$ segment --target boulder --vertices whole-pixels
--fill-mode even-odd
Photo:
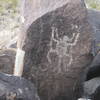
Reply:
[[[92,40],[93,38],[92,43],[92,53],[94,57],[92,62],[89,66],[89,68],[86,74],[86,78],[84,84],[84,97],[88,97],[92,99],[93,100],[98,100],[100,99],[99,94],[100,96],[100,11],[95,10],[91,9],[88,9],[88,19],[92,26],[94,31],[94,34],[91,35],[93,35]]]
[[[3,72],[9,74],[13,74],[14,65],[15,61],[16,51],[16,49],[7,49],[3,50],[0,50],[0,72]]]
[[[40,100],[37,93],[37,90],[33,84],[27,80],[23,78],[9,75],[8,74],[0,73],[0,100]]]
[[[91,44],[92,36],[91,38],[92,33],[92,29],[87,19],[87,11],[84,3],[83,0],[73,0],[75,1],[69,0],[62,0],[63,1],[67,1],[62,3],[56,4],[59,2],[54,2],[52,1],[58,1],[60,2],[61,0],[46,0],[48,1],[43,0],[46,1],[42,3],[47,3],[48,6],[40,5],[40,11],[43,9],[41,7],[44,7],[44,9],[49,8],[50,9],[48,3],[49,5],[50,1],[53,2],[53,3],[52,8],[56,6],[57,4],[56,8],[53,9],[44,13],[43,12],[41,16],[36,17],[36,19],[32,21],[34,22],[26,29],[28,29],[24,35],[20,39],[20,40],[24,40],[22,47],[22,49],[26,51],[24,66],[24,71],[23,76],[28,79],[32,82],[37,86],[39,95],[41,99],[42,100],[77,100],[77,98],[81,97],[81,82],[82,82],[85,71],[92,60],[92,57],[90,53],[91,48]],[[32,12],[28,14],[27,15],[27,19],[28,21],[29,16],[33,15],[36,13]],[[25,24],[29,23],[25,21]],[[28,9],[29,11],[32,9]],[[38,2],[39,0],[35,1]],[[24,38],[22,38],[25,37],[25,41]],[[31,4],[30,7],[32,6]]]
[[[100,88],[100,77],[95,77],[97,78],[94,78],[85,82],[84,85],[84,89],[85,93],[88,97],[91,96],[89,97],[94,96],[92,95],[96,93],[95,92],[98,88],[99,86]]]
[[[96,30],[100,30],[100,19],[99,21],[100,17],[100,11],[99,10],[89,9],[88,8],[88,13],[89,21],[92,25],[95,30],[96,32]]]
[[[100,77],[96,77],[92,79],[85,82],[84,83],[84,97],[89,99],[92,100],[100,100]],[[87,99],[86,98],[86,100],[87,100]]]
[[[87,81],[97,77],[100,77],[100,60],[99,62],[100,58],[100,53],[98,53],[94,58],[91,64],[90,65],[88,70],[86,74],[86,80],[84,81]]]
[[[88,9],[88,19],[92,26],[94,31],[92,43],[92,52],[94,56],[96,56],[100,49],[100,11],[96,10]]]
[[[96,90],[92,96],[93,100],[100,100],[100,84],[99,86]]]

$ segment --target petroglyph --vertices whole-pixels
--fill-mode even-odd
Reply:
[[[58,61],[54,69],[54,70],[58,71],[56,72],[58,73],[62,72],[62,68],[64,71],[68,71],[68,67],[72,64],[73,59],[72,52],[72,47],[76,45],[80,34],[79,32],[73,33],[72,34],[71,38],[70,38],[66,35],[63,36],[63,38],[59,38],[58,33],[58,29],[56,27],[52,27],[52,31],[51,35],[52,33],[51,38],[49,46],[50,44],[50,50],[48,52],[47,57],[48,61],[52,66],[52,62],[51,53],[53,53],[57,55],[58,59],[57,61]],[[79,29],[77,25],[72,25],[72,29],[74,29],[78,30]],[[54,49],[53,47],[53,43],[55,42],[56,44]],[[63,61],[63,58],[65,59],[67,59]],[[61,64],[63,63],[63,67]],[[66,62],[67,61],[67,64]]]

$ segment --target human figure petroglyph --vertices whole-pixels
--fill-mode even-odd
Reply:
[[[69,66],[72,64],[73,59],[72,54],[72,50],[71,50],[73,46],[75,46],[78,40],[80,33],[79,32],[73,33],[72,34],[71,38],[70,38],[66,35],[63,36],[63,38],[59,38],[58,33],[58,29],[56,27],[52,27],[52,33],[50,42],[49,47],[50,45],[50,50],[48,51],[47,58],[49,63],[52,64],[51,58],[52,59],[50,56],[51,53],[56,53],[56,54],[58,57],[58,64],[56,68],[58,69],[56,69],[58,73],[63,72],[61,70],[63,69],[60,67],[62,62],[63,57],[67,57],[65,58],[69,60],[68,61],[67,65],[66,62],[63,66],[64,71],[67,71]],[[78,26],[76,25],[72,25],[72,29],[77,29],[78,31]],[[53,43],[56,42],[55,48],[53,48]],[[54,69],[55,71],[55,68]]]

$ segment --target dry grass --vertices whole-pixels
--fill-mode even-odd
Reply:
[[[0,49],[5,48],[10,44],[16,41],[17,38],[16,37],[19,32],[20,20],[19,19],[20,17],[18,11],[18,0],[0,0]]]

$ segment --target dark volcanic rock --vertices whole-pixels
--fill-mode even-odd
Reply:
[[[92,26],[94,30],[93,38],[92,47],[92,52],[94,56],[96,56],[98,52],[99,50],[100,52],[100,11],[94,10],[89,9],[88,12],[88,19]]]
[[[0,50],[0,72],[3,72],[9,74],[13,74],[14,64],[15,60],[16,50],[14,49],[8,49],[4,50]]]
[[[92,96],[93,100],[100,100],[100,85],[96,90]]]
[[[91,9],[88,9],[88,15],[90,23],[92,24],[94,29],[96,30],[94,31],[99,30],[100,30],[100,19],[99,21],[100,17],[100,11]]]
[[[90,80],[85,82],[84,85],[84,96],[88,98],[91,98],[91,100],[100,100],[100,77],[96,77],[98,78],[94,78]]]
[[[75,0],[73,3],[71,0],[67,0],[69,1],[62,6],[63,7],[58,7],[58,8],[50,12],[45,14],[32,23],[30,27],[28,28],[24,45],[23,44],[23,49],[26,53],[25,58],[24,68],[24,72],[23,76],[32,81],[37,86],[39,94],[41,100],[77,100],[78,97],[80,97],[80,87],[82,79],[82,75],[83,75],[85,70],[87,69],[86,66],[91,62],[92,58],[90,54],[91,38],[92,31],[89,24],[87,20],[87,12],[83,1],[81,0]]]
[[[87,72],[87,76],[86,74],[87,78],[86,76],[86,81],[90,80],[96,77],[100,77],[100,53],[99,53],[94,57],[93,61],[89,67],[88,71]]]
[[[1,73],[0,74],[0,100],[40,100],[37,94],[37,91],[34,85],[30,82],[23,78],[19,77],[12,76]]]
[[[100,94],[100,11],[94,10],[89,9],[88,12],[88,19],[92,26],[94,30],[92,45],[92,53],[94,56],[94,58],[92,62],[89,66],[89,68],[86,75],[86,79],[84,85],[84,91],[85,97],[89,97],[93,99],[91,100],[100,100],[100,96],[99,98]]]

